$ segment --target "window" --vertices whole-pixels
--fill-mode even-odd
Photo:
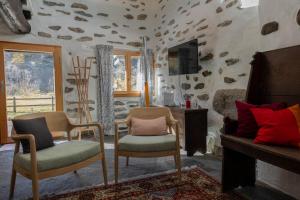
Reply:
[[[241,8],[248,8],[252,7],[260,5],[259,4],[259,0],[241,0]]]
[[[121,97],[140,96],[139,85],[138,81],[140,62],[141,61],[140,52],[126,51],[120,50],[116,50],[115,52],[114,50],[113,61],[113,82],[114,96],[117,97]]]
[[[10,136],[12,125],[12,120],[15,116],[38,112],[63,111],[62,86],[61,51],[61,47],[57,46],[4,42],[0,42],[0,102],[2,102],[0,105],[0,143],[6,143],[11,142]]]

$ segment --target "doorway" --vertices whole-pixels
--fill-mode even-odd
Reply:
[[[3,144],[12,142],[10,138],[12,126],[12,120],[15,116],[32,113],[40,112],[63,111],[62,90],[61,50],[61,47],[57,46],[4,42],[0,42],[0,124],[0,143]]]

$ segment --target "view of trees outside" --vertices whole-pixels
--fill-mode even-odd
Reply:
[[[113,75],[113,87],[114,91],[127,91],[127,83],[126,64],[126,60],[124,55],[114,55],[113,58],[113,68],[114,66]],[[138,89],[138,76],[140,68],[140,64],[141,59],[140,56],[132,56],[130,57],[131,67],[130,65],[131,71],[131,90],[133,91],[137,91]]]
[[[131,59],[131,90],[133,91],[137,91],[138,89],[138,75],[140,67],[140,59],[141,61],[140,56],[132,56]]]
[[[127,89],[126,72],[126,60],[124,55],[114,55],[113,58],[113,68],[114,66],[113,75],[113,87],[114,91],[126,91]]]
[[[5,51],[5,66],[6,88],[7,107],[8,115],[9,120],[15,116],[21,114],[36,112],[47,111],[52,111],[55,106],[54,77],[54,59],[52,53],[28,52]]]

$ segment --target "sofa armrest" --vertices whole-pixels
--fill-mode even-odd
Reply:
[[[224,134],[230,135],[234,135],[237,131],[238,127],[238,120],[235,120],[228,117],[225,117],[223,120],[224,124],[223,128],[224,132]]]

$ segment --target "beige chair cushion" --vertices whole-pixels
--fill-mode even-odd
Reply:
[[[176,150],[176,137],[173,135],[167,134],[169,135],[157,136],[139,136],[127,135],[123,137],[119,140],[119,150],[121,151],[142,152],[150,152],[169,151]]]
[[[100,152],[100,146],[98,142],[88,141],[73,141],[57,144],[53,147],[37,151],[37,167],[39,172],[54,169],[56,169],[72,165],[88,159],[96,155]],[[15,157],[15,162],[23,168],[30,170],[31,166],[30,153],[27,154],[19,153]]]

